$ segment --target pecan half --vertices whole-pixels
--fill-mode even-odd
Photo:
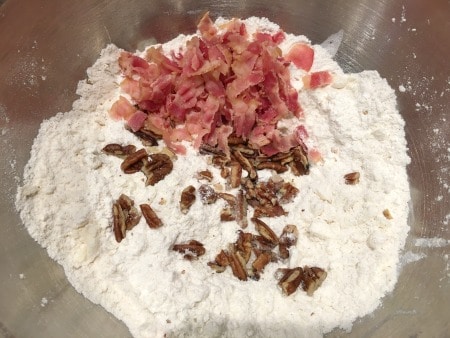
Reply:
[[[203,255],[204,255],[206,251],[202,243],[199,242],[195,240],[189,240],[189,241],[185,243],[177,244],[173,245],[172,250],[180,253],[184,255],[183,258],[191,261],[192,260],[199,259],[197,258]]]
[[[161,220],[156,214],[149,204],[141,204],[140,207],[142,214],[144,217],[149,227],[153,229],[161,227],[163,224]]]
[[[279,239],[279,252],[281,259],[285,259],[289,258],[289,248],[295,245],[296,245],[298,237],[298,230],[296,226],[291,224],[289,224],[285,226]]]
[[[358,172],[351,172],[353,173],[349,173],[345,175],[344,174],[345,184],[350,185],[354,185],[358,183],[359,183],[360,177],[360,173]]]
[[[181,194],[180,203],[180,209],[183,214],[187,214],[190,208],[196,200],[195,189],[196,188],[191,185],[190,185],[183,190]]]
[[[142,149],[139,150],[128,155],[121,164],[121,168],[124,173],[129,174],[135,173],[140,171],[143,165],[142,160],[146,158],[148,155],[146,150],[142,148]]]
[[[173,167],[173,163],[169,156],[165,154],[160,153],[156,154],[149,155],[150,161],[145,158],[143,160],[143,165],[141,171],[147,176],[146,185],[154,185],[163,179],[172,171]]]
[[[250,220],[255,224],[255,228],[259,234],[263,237],[268,241],[276,245],[280,242],[277,236],[271,228],[264,222],[257,218],[254,217]]]
[[[318,267],[311,267],[305,266],[303,269],[303,279],[302,277],[303,285],[303,290],[307,292],[307,295],[312,296],[315,291],[319,288],[327,276],[327,273],[322,269]]]
[[[214,203],[217,199],[217,195],[214,189],[208,185],[204,184],[203,184],[198,188],[199,196],[200,194],[200,199],[203,204],[210,204]]]
[[[109,155],[113,155],[119,157],[124,157],[129,155],[135,152],[137,148],[133,145],[129,145],[123,146],[119,144],[108,144],[101,150],[105,153]]]

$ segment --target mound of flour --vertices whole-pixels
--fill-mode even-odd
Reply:
[[[117,58],[121,50],[110,44],[88,71],[88,80],[80,82],[78,89],[79,98],[70,112],[60,113],[42,123],[32,148],[31,157],[25,169],[23,184],[18,190],[16,206],[26,227],[33,238],[48,251],[49,255],[64,267],[67,277],[76,289],[93,302],[99,304],[125,323],[135,337],[244,337],[318,337],[336,327],[350,329],[354,320],[371,312],[380,305],[381,298],[393,289],[397,279],[397,267],[408,229],[407,224],[409,189],[405,167],[409,162],[404,134],[404,123],[397,110],[394,92],[376,71],[368,71],[357,74],[345,74],[322,47],[314,46],[316,55],[312,71],[329,70],[335,73],[334,85],[311,91],[301,90],[299,97],[306,116],[304,121],[314,145],[321,151],[324,161],[312,167],[309,176],[294,177],[282,174],[301,190],[294,202],[287,205],[288,216],[266,220],[276,233],[280,234],[285,224],[296,224],[299,230],[299,239],[286,266],[319,266],[327,271],[328,277],[312,297],[300,290],[288,297],[282,295],[273,274],[282,264],[268,264],[260,281],[240,281],[228,270],[218,275],[206,265],[221,249],[236,239],[239,226],[233,222],[221,223],[218,216],[224,201],[206,206],[196,202],[187,215],[181,213],[178,206],[181,190],[188,185],[200,186],[194,174],[209,167],[205,157],[188,148],[188,156],[178,156],[172,173],[153,187],[145,187],[142,174],[126,175],[120,171],[120,159],[102,154],[101,149],[109,143],[133,144],[142,147],[139,140],[123,129],[123,123],[110,120],[107,111],[120,94]],[[111,204],[122,192],[132,197],[136,204],[150,203],[165,225],[153,231],[142,220],[119,245],[113,238]],[[207,254],[190,263],[169,249],[172,244],[194,238],[205,245]],[[279,27],[265,19],[250,18],[245,21],[249,29],[275,30]],[[361,173],[360,184],[346,185],[342,177],[353,170]],[[281,47],[286,51],[294,41],[307,41],[306,37],[289,35]],[[188,37],[181,36],[163,46],[166,51],[183,44]],[[293,85],[300,90],[302,73],[293,68]],[[209,168],[214,174],[214,183],[224,183],[215,168]],[[389,209],[392,219],[383,216],[384,209]]]

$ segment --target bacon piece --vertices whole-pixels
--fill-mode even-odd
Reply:
[[[321,71],[317,72],[314,72],[303,77],[303,81],[305,88],[310,89],[314,89],[327,86],[328,85],[332,83],[332,78],[333,80],[331,73],[327,71]]]
[[[137,109],[124,97],[120,96],[118,100],[114,103],[109,111],[109,115],[115,120],[118,120],[123,119],[127,120],[135,113]]]
[[[286,55],[285,60],[293,63],[296,67],[304,70],[309,72],[312,66],[314,59],[314,49],[310,46],[304,43],[298,43],[294,44]]]
[[[127,121],[127,125],[131,128],[133,132],[136,132],[141,129],[144,125],[145,121],[147,118],[147,114],[139,110],[137,110]]]
[[[209,16],[209,12],[206,12],[201,19],[197,26],[198,29],[201,35],[204,39],[209,41],[213,39],[216,35],[217,34],[217,30]]]

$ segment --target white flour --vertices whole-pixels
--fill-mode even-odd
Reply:
[[[260,281],[239,282],[229,270],[217,275],[207,265],[224,246],[236,239],[237,223],[220,223],[219,214],[225,202],[204,206],[197,201],[187,215],[180,213],[178,205],[181,190],[188,185],[200,186],[194,174],[207,168],[206,158],[198,155],[189,147],[187,157],[178,156],[172,173],[154,187],[144,187],[144,174],[124,175],[120,169],[120,159],[103,154],[101,150],[106,144],[115,143],[142,145],[132,134],[123,130],[123,123],[111,121],[106,112],[119,95],[117,58],[120,51],[110,44],[99,59],[88,71],[89,81],[81,82],[78,89],[81,98],[74,103],[73,110],[43,122],[32,149],[31,158],[25,169],[23,186],[19,188],[16,203],[24,223],[32,237],[48,251],[49,255],[63,266],[69,280],[78,291],[125,322],[134,336],[237,337],[247,336],[268,337],[316,337],[339,326],[348,330],[356,318],[368,314],[380,305],[381,298],[393,289],[396,282],[399,257],[407,232],[409,189],[405,167],[409,162],[403,128],[404,123],[397,110],[394,92],[376,72],[370,71],[357,74],[344,74],[323,48],[315,46],[316,56],[313,70],[330,70],[336,73],[335,85],[312,91],[300,91],[300,97],[312,143],[320,149],[324,159],[323,163],[313,166],[308,176],[295,177],[285,174],[301,190],[294,202],[287,205],[288,215],[267,221],[277,234],[287,223],[297,224],[300,239],[288,262],[291,267],[309,265],[323,267],[329,276],[311,298],[301,290],[286,298],[278,288],[273,275],[277,268],[286,264],[268,264]],[[111,204],[122,193],[128,194],[137,204],[150,203],[165,225],[153,231],[142,220],[119,245],[115,240],[111,227]],[[194,238],[205,245],[206,254],[197,261],[189,262],[169,249],[171,244]],[[344,185],[343,175],[353,171],[361,172],[360,184]],[[275,30],[278,26],[252,17],[247,22],[250,30],[262,25]],[[286,50],[295,41],[307,39],[290,35],[281,47]],[[294,87],[301,89],[301,72],[293,69]],[[165,50],[176,47],[187,39],[183,36],[165,45]],[[223,183],[217,170],[211,167],[216,183]],[[394,219],[388,220],[382,214],[388,208]]]

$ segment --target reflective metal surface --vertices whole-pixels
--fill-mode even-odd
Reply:
[[[371,1],[361,0],[312,1],[234,0],[213,1],[197,0],[109,1],[7,0],[0,8],[0,200],[0,337],[129,337],[126,327],[101,308],[87,301],[70,286],[61,267],[49,259],[45,251],[31,239],[14,209],[14,195],[40,122],[60,111],[70,110],[77,82],[85,76],[84,70],[93,63],[101,49],[109,42],[133,51],[143,40],[154,38],[162,42],[182,33],[192,32],[201,13],[208,9],[212,16],[266,16],[289,32],[305,34],[317,43],[341,29],[345,31],[344,41],[337,55],[338,62],[349,72],[375,68],[395,88],[406,88],[405,92],[398,91],[399,108],[406,121],[406,129],[412,160],[409,171],[413,196],[411,230],[406,250],[415,253],[423,253],[427,257],[403,267],[396,289],[373,314],[357,321],[351,334],[336,330],[328,337],[450,337],[450,300],[448,246],[427,248],[414,246],[416,238],[450,238],[448,225],[450,218],[450,3],[446,0]],[[41,307],[43,297],[49,300],[47,306]]]

